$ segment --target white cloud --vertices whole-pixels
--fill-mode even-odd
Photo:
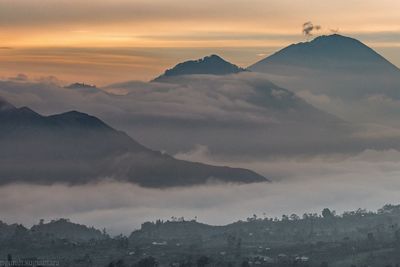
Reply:
[[[215,224],[223,224],[248,217],[255,213],[261,216],[264,212],[271,217],[292,213],[319,212],[326,206],[339,212],[359,208],[376,209],[387,203],[397,203],[400,186],[400,152],[392,151],[366,151],[351,158],[321,158],[251,162],[229,162],[234,165],[253,168],[264,174],[275,175],[276,181],[270,184],[230,185],[208,185],[185,188],[174,188],[166,190],[147,189],[124,183],[107,182],[77,186],[54,185],[50,186],[17,184],[0,187],[1,202],[0,211],[3,220],[8,222],[35,223],[41,218],[50,218],[67,217],[77,222],[93,225],[99,228],[106,227],[113,235],[121,232],[128,233],[147,220],[168,219],[172,216],[183,216],[189,219],[197,216],[200,221]],[[208,154],[206,147],[198,147],[197,153]],[[223,164],[227,162],[218,162],[211,158],[207,161]]]

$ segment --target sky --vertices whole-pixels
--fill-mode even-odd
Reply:
[[[77,81],[101,85],[124,80],[150,80],[182,60],[197,58],[213,53],[217,53],[236,64],[245,67],[283,47],[295,42],[306,41],[306,37],[301,35],[302,23],[309,21],[321,26],[321,30],[314,34],[329,34],[334,31],[357,38],[374,48],[396,65],[400,67],[400,20],[398,13],[400,2],[395,0],[374,1],[370,0],[305,1],[277,0],[223,0],[219,1],[139,0],[90,0],[86,1],[70,0],[0,0],[0,78],[14,76],[21,72],[31,77],[54,76],[66,83]]]

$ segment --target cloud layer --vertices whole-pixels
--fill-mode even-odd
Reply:
[[[222,144],[220,139],[224,134],[224,138],[243,139],[240,132],[247,128],[253,134],[263,134],[263,131],[253,131],[257,128],[271,127],[275,129],[284,127],[288,123],[306,122],[310,123],[325,118],[329,120],[335,120],[314,109],[289,91],[277,87],[261,76],[250,73],[220,77],[214,76],[201,76],[181,77],[172,83],[145,83],[137,81],[115,84],[102,88],[106,91],[98,90],[68,89],[55,84],[53,79],[33,82],[28,80],[21,80],[22,75],[8,80],[0,82],[0,94],[9,101],[17,106],[27,106],[41,113],[52,114],[73,110],[77,110],[99,117],[118,129],[123,130],[146,145],[160,150],[165,149],[172,153],[182,150],[192,148],[193,144],[208,144],[213,141],[215,147]],[[240,151],[239,143],[232,141]],[[252,139],[245,138],[244,145]]]
[[[194,75],[172,78],[166,83],[148,83],[133,81],[113,84],[100,89],[65,88],[53,77],[32,81],[23,75],[0,81],[0,95],[17,106],[27,106],[43,114],[53,114],[72,110],[76,110],[96,116],[118,130],[122,130],[141,143],[153,149],[165,151],[171,154],[190,150],[196,145],[206,145],[212,153],[221,156],[239,157],[243,160],[247,157],[262,157],[303,154],[348,153],[358,152],[368,148],[382,149],[397,148],[395,144],[399,134],[398,130],[394,128],[387,131],[388,127],[383,119],[381,124],[369,126],[348,123],[313,107],[290,91],[278,87],[270,82],[264,75],[247,72],[234,75],[219,76],[205,75]],[[299,90],[298,94],[317,106],[330,111],[330,107],[343,112],[354,107],[345,101],[340,105],[329,95],[317,94],[313,91],[303,91]],[[360,105],[359,115],[374,112]],[[358,121],[368,122],[374,116],[366,116]],[[392,116],[397,111],[394,104]],[[371,101],[382,100],[371,97]],[[385,102],[386,110],[389,106]]]
[[[238,127],[237,135],[243,138],[250,138],[242,132],[248,126],[256,127],[273,122],[279,122],[282,116],[273,111],[265,113],[265,108],[253,97],[258,87],[266,88],[267,96],[262,102],[272,97],[276,100],[282,97],[281,93],[291,94],[286,91],[276,91],[265,78],[252,74],[244,74],[231,77],[198,77],[186,78],[185,83],[167,84],[132,82],[116,84],[103,88],[107,91],[68,89],[58,86],[53,78],[33,82],[21,75],[0,83],[0,94],[16,106],[27,106],[46,114],[76,109],[98,116],[117,128],[129,131],[134,138],[146,140],[145,136],[154,131],[158,131],[159,143],[153,143],[154,148],[161,149],[164,144],[177,144],[175,156],[182,159],[248,168],[275,179],[272,184],[258,185],[221,185],[215,184],[195,187],[164,190],[145,189],[133,185],[111,181],[81,186],[54,185],[50,186],[17,184],[0,187],[1,196],[0,212],[4,221],[32,224],[43,218],[67,217],[78,222],[107,228],[113,235],[121,232],[128,233],[146,220],[167,219],[173,216],[191,218],[198,217],[200,221],[215,224],[222,224],[245,218],[255,213],[259,215],[279,216],[283,213],[316,212],[327,206],[339,212],[360,207],[375,209],[387,203],[396,203],[398,199],[400,164],[400,153],[393,150],[381,151],[366,151],[351,157],[339,154],[326,156],[284,158],[273,160],[256,160],[242,157],[235,160],[222,159],[203,143],[190,141],[186,147],[180,144],[187,132],[175,139],[173,127],[194,128],[201,135],[209,131],[210,127],[200,128],[212,122],[229,132]],[[144,126],[153,124],[157,125],[144,130]],[[378,130],[371,133],[381,137]],[[204,145],[193,149],[195,143]],[[331,101],[323,98],[319,101]],[[198,124],[186,124],[194,121]],[[221,139],[228,139],[223,134]]]
[[[294,213],[319,212],[326,206],[339,212],[359,208],[376,209],[387,203],[397,203],[400,184],[398,177],[400,173],[400,153],[393,151],[378,152],[374,151],[367,151],[351,158],[316,158],[312,160],[270,161],[266,162],[236,163],[262,172],[275,172],[281,174],[283,178],[270,184],[239,185],[220,185],[216,184],[196,187],[164,190],[145,189],[129,184],[110,182],[71,187],[62,185],[44,186],[34,186],[21,184],[5,186],[0,188],[2,199],[0,206],[3,221],[30,224],[37,223],[40,218],[50,219],[61,217],[67,217],[75,221],[100,228],[105,227],[114,235],[122,232],[127,234],[146,220],[168,219],[172,216],[191,218],[198,217],[200,221],[215,224],[224,224],[256,214],[260,216],[264,213],[271,217]],[[215,162],[206,155],[202,155],[205,160]]]

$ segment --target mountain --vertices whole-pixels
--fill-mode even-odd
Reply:
[[[250,71],[263,72],[282,74],[282,71],[287,72],[292,69],[301,68],[319,70],[363,73],[371,71],[376,72],[397,72],[399,69],[372,49],[356,39],[335,34],[327,36],[320,36],[309,42],[293,44],[254,64],[249,67]]]
[[[203,164],[178,160],[166,154],[146,148],[124,133],[114,129],[95,117],[75,111],[49,116],[43,116],[26,107],[17,108],[1,99],[0,110],[0,171],[0,183],[24,182],[48,184],[58,182],[77,184],[92,182],[101,179],[111,177],[118,180],[130,182],[150,187],[186,186],[206,183],[209,179],[227,182],[242,183],[259,182],[268,181],[264,177],[246,169],[212,166]]]
[[[309,42],[300,43],[291,45],[252,65],[248,69],[255,72],[260,72],[277,85],[287,88],[303,97],[312,104],[321,109],[352,122],[383,123],[397,126],[400,109],[395,105],[400,98],[400,69],[395,66],[371,48],[355,39],[335,34],[327,36],[320,36]]]
[[[29,230],[22,225],[18,224],[12,224],[10,225],[0,221],[0,244],[5,241],[8,241],[13,238],[18,237],[19,232],[20,233],[24,233],[28,231]]]
[[[219,75],[223,75],[237,73],[245,71],[245,70],[233,64],[226,61],[217,55],[212,55],[196,60],[191,60],[180,63],[171,69],[166,70],[164,74],[154,79],[156,82],[165,81],[169,77],[184,75],[201,74]]]
[[[59,239],[66,239],[70,241],[79,242],[83,242],[93,240],[99,240],[107,238],[107,235],[99,230],[92,227],[90,228],[84,225],[73,223],[66,219],[60,219],[56,220],[53,220],[47,223],[41,222],[38,224],[31,227],[30,231],[36,234],[40,234],[44,236],[47,236]]]
[[[0,221],[0,246],[7,246],[7,244],[12,244],[22,246],[28,243],[31,244],[36,244],[41,243],[44,245],[54,246],[56,241],[58,244],[69,245],[76,244],[77,242],[81,243],[104,240],[108,239],[109,237],[106,233],[94,228],[83,225],[70,222],[68,219],[60,219],[56,220],[53,220],[47,223],[42,220],[39,224],[33,226],[29,229],[20,224],[10,224],[10,225]]]

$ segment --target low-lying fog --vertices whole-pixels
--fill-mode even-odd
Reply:
[[[70,218],[72,221],[101,228],[105,227],[110,234],[129,233],[133,230],[139,228],[141,223],[148,220],[169,219],[173,216],[191,219],[197,217],[198,221],[213,224],[225,224],[257,214],[261,217],[265,216],[272,217],[295,213],[300,215],[306,212],[320,212],[323,208],[328,207],[339,212],[356,209],[360,207],[375,210],[387,203],[399,204],[400,176],[400,152],[390,150],[381,152],[373,151],[366,151],[356,156],[345,158],[336,157],[260,162],[235,163],[231,162],[215,162],[205,146],[199,146],[192,151],[176,154],[178,158],[221,164],[227,164],[249,168],[272,178],[273,183],[242,185],[212,184],[188,188],[178,188],[161,190],[140,188],[134,185],[109,181],[98,184],[79,186],[54,185],[50,186],[18,184],[0,187],[1,202],[0,208],[1,219],[9,223],[18,222],[29,226],[43,218],[47,220],[63,217]]]

